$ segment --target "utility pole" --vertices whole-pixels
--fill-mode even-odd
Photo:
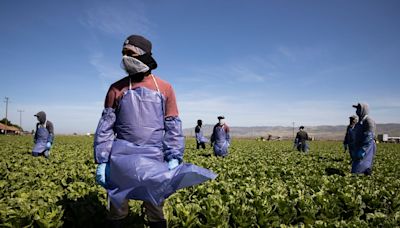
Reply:
[[[19,125],[21,129],[21,134],[23,130],[22,125],[22,112],[24,112],[24,110],[17,110],[20,114],[20,125]]]
[[[4,101],[6,104],[6,115],[5,119],[6,117],[5,121],[6,129],[5,130],[5,134],[7,134],[7,130],[8,122],[7,124],[8,120],[8,109],[9,97],[5,97],[5,101]]]

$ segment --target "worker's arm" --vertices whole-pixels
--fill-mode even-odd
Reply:
[[[108,162],[113,142],[115,137],[113,128],[116,119],[115,110],[116,109],[112,108],[113,104],[112,100],[116,99],[115,98],[115,94],[111,87],[107,94],[104,108],[95,133],[94,140],[94,156],[96,164],[104,163]]]
[[[362,138],[361,142],[361,146],[364,151],[367,151],[370,146],[374,143],[374,123],[372,120],[368,119],[364,122]]]
[[[37,134],[39,122],[38,124],[37,122],[36,127],[34,138],[34,142],[36,145],[37,139]]]
[[[49,135],[47,139],[47,142],[50,142],[52,145],[54,138],[54,126],[52,122],[48,121],[47,120],[46,127],[47,131],[48,129]]]
[[[225,125],[226,139],[226,141],[230,144],[231,143],[230,130],[228,126],[226,125]]]
[[[177,107],[175,94],[171,86],[169,86],[165,93],[166,97],[165,115],[165,119],[164,124],[165,132],[163,140],[164,160],[168,162],[173,159],[177,159],[181,163],[183,160],[183,156],[184,152],[185,144],[182,128],[182,124],[180,119],[178,115],[178,111]]]

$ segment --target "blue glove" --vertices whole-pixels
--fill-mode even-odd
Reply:
[[[175,168],[179,165],[179,161],[176,159],[172,159],[168,162],[168,166],[169,170],[171,170]]]
[[[98,164],[96,171],[96,182],[105,188],[106,188],[107,184],[107,180],[109,176],[109,163],[100,163],[102,164]]]
[[[46,150],[50,150],[50,149],[52,145],[50,142],[47,142],[46,146]]]

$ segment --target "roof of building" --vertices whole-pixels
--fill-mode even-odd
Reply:
[[[8,126],[2,123],[0,123],[0,128],[1,130],[14,131],[22,131],[18,128],[13,126]]]

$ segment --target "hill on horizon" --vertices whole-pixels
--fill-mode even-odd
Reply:
[[[293,127],[281,126],[263,126],[241,127],[230,126],[231,137],[252,138],[262,137],[267,138],[269,134],[275,137],[279,136],[285,139],[292,139],[294,134],[298,131],[298,127],[295,127],[293,132]],[[315,140],[342,140],[345,134],[346,129],[347,125],[322,125],[318,126],[305,126],[305,129],[312,138],[313,136]],[[377,124],[376,135],[381,134],[387,134],[390,136],[400,136],[400,124],[396,123],[386,123],[384,124]],[[213,127],[215,125],[203,125],[203,131],[204,135],[208,138],[211,136]],[[192,128],[187,128],[183,129],[184,135],[190,137],[194,137],[194,127]]]

